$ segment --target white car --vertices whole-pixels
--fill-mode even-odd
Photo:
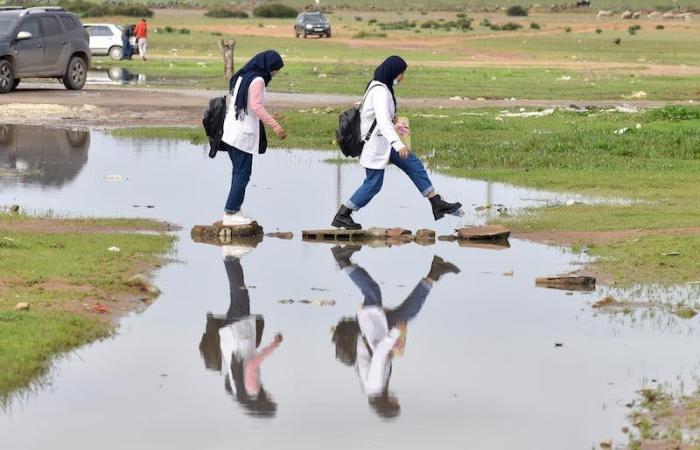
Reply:
[[[123,54],[122,41],[122,27],[114,24],[98,23],[84,25],[85,30],[89,33],[89,46],[93,56],[99,56],[108,55],[113,60],[120,60]]]

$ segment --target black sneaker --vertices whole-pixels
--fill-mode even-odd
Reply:
[[[462,204],[458,202],[452,203],[447,202],[442,199],[439,194],[434,196],[435,197],[429,198],[432,208],[433,215],[435,220],[439,220],[443,218],[445,214],[452,214],[460,210]]]

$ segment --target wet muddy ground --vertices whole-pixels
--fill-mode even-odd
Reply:
[[[700,361],[693,349],[698,337],[697,319],[682,319],[667,313],[612,315],[600,313],[590,306],[607,291],[569,293],[535,287],[534,278],[578,269],[584,258],[563,249],[512,238],[506,249],[465,248],[449,242],[382,248],[364,247],[353,254],[334,252],[331,245],[300,241],[301,229],[326,228],[337,206],[364,178],[356,164],[328,164],[335,152],[276,150],[254,160],[253,177],[244,208],[269,231],[293,231],[294,240],[267,238],[241,258],[225,257],[221,247],[191,242],[189,227],[218,220],[228,188],[230,165],[224,154],[210,161],[205,148],[183,143],[118,139],[93,131],[86,140],[27,127],[11,127],[0,147],[0,205],[19,204],[32,212],[52,211],[57,215],[136,216],[157,218],[182,225],[173,262],[159,271],[154,280],[164,293],[147,311],[125,317],[115,337],[89,345],[57,360],[54,370],[41,386],[17,394],[0,414],[2,448],[109,449],[330,448],[398,448],[589,449],[610,436],[616,445],[628,441],[622,430],[636,390],[661,384],[690,386]],[[434,223],[427,205],[403,174],[390,168],[381,194],[356,217],[365,226],[432,228],[445,235],[458,226],[483,222],[487,217],[475,208],[486,203],[505,205],[511,212],[521,207],[578,198],[432,174],[434,184],[447,198],[458,198],[467,206],[467,216]],[[368,397],[367,352],[361,339],[346,346],[333,342],[333,332],[356,320],[362,306],[377,305],[380,292],[382,305],[405,332],[393,358],[382,360],[381,395]],[[461,272],[425,281],[436,256],[455,265]],[[225,353],[238,347],[254,365],[229,365]],[[284,338],[275,344],[276,332]]]

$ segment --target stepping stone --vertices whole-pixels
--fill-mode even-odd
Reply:
[[[511,233],[511,231],[505,227],[500,225],[488,225],[486,226],[480,226],[460,228],[456,230],[458,239],[463,240],[480,241],[484,240],[488,241],[503,240],[507,240]]]
[[[594,291],[596,286],[596,280],[594,277],[586,276],[556,276],[554,277],[538,277],[535,282],[536,286],[554,289],[585,291]]]
[[[262,241],[263,233],[263,228],[255,221],[248,225],[230,226],[224,226],[220,220],[211,225],[195,225],[191,230],[191,237],[194,242],[221,245],[225,245],[239,242],[245,244],[252,243],[256,244]]]
[[[302,231],[302,238],[304,241],[317,242],[362,242],[385,241],[395,241],[399,243],[411,242],[415,239],[410,230],[406,230],[402,228],[368,228],[370,229],[356,230],[334,229],[308,230]]]

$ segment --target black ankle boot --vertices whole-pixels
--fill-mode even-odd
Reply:
[[[347,245],[342,247],[340,246],[336,246],[331,249],[334,258],[340,269],[342,269],[352,264],[350,260],[353,254],[361,249],[361,246],[355,245]]]
[[[453,264],[445,261],[441,258],[435,255],[431,265],[430,271],[426,277],[429,278],[435,282],[439,281],[442,276],[448,273],[452,273],[457,274],[461,272],[459,268]]]
[[[332,222],[332,226],[339,228],[343,228],[347,230],[358,230],[362,229],[361,225],[357,223],[352,219],[351,215],[353,211],[344,205],[341,206],[334,218]]]
[[[462,204],[458,202],[453,203],[449,203],[443,200],[440,195],[436,195],[428,199],[431,204],[434,217],[435,221],[443,218],[445,214],[451,214],[457,212],[462,206]]]

